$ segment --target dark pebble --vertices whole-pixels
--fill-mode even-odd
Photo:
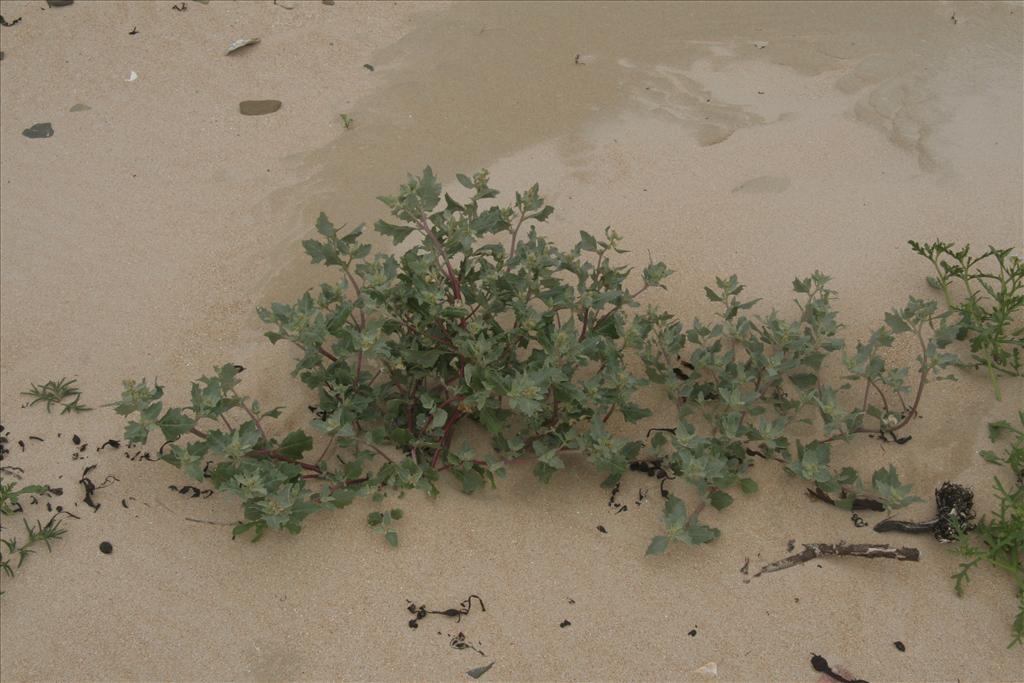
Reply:
[[[30,139],[43,138],[48,138],[55,134],[51,124],[47,122],[44,123],[38,123],[22,131],[22,135]]]
[[[901,652],[905,652],[906,648],[905,644],[901,641],[895,641],[893,644],[896,648],[898,650]]]
[[[100,551],[104,554],[111,554],[113,550],[113,545],[109,542],[105,541],[100,543],[99,547]]]
[[[239,106],[240,113],[244,115],[252,116],[269,114],[278,111],[282,105],[281,101],[275,100],[252,100],[241,102]]]

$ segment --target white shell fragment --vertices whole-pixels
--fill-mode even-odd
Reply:
[[[132,82],[138,80],[138,75],[135,71],[131,71],[129,76],[126,80],[126,82]]]
[[[714,677],[717,676],[717,664],[714,662],[709,662],[699,668],[695,670],[696,673],[712,676]]]
[[[243,38],[235,41],[230,44],[225,54],[228,55],[244,47],[255,44],[260,43],[260,38]]]

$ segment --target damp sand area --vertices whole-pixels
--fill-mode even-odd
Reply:
[[[301,251],[320,211],[350,226],[384,217],[383,196],[429,164],[444,183],[486,166],[504,197],[535,182],[556,211],[545,228],[561,247],[614,225],[639,272],[652,255],[676,272],[649,300],[686,321],[713,315],[702,286],[735,272],[764,305],[792,312],[791,280],[818,270],[831,275],[848,338],[865,338],[906,295],[929,297],[927,264],[907,248],[907,239],[1022,246],[1024,7],[1018,3],[563,3],[79,2],[56,8],[39,1],[0,0],[0,155],[0,415],[10,450],[3,463],[63,491],[26,508],[32,520],[58,504],[71,513],[65,538],[27,560],[0,597],[0,680],[100,680],[830,680],[825,668],[851,680],[1019,680],[1023,652],[1005,649],[1015,608],[1010,581],[994,570],[979,569],[962,599],[952,589],[959,558],[928,536],[886,535],[883,542],[919,548],[918,562],[829,556],[754,578],[755,571],[813,544],[877,544],[878,534],[804,492],[806,485],[767,463],[756,475],[761,489],[707,520],[723,530],[715,543],[644,557],[662,512],[656,476],[631,470],[611,502],[601,474],[580,458],[543,486],[524,464],[496,487],[465,497],[443,476],[436,501],[416,492],[402,500],[401,544],[393,549],[365,523],[370,503],[310,517],[299,536],[272,532],[257,543],[231,539],[238,501],[156,459],[157,443],[129,448],[120,417],[100,405],[118,398],[122,378],[158,377],[172,406],[187,400],[190,383],[223,362],[244,365],[244,389],[266,406],[285,405],[280,430],[308,429],[310,394],[291,374],[295,350],[268,343],[254,309],[296,297],[326,277]],[[980,372],[929,389],[907,444],[867,439],[844,445],[844,457],[866,473],[895,461],[922,498],[949,479],[975,488],[979,509],[989,509],[992,468],[976,455],[989,446],[985,425],[1024,405],[1024,385],[1006,381],[1000,403]],[[73,376],[93,411],[64,415],[25,404],[30,383]],[[859,511],[873,525],[883,514]]]

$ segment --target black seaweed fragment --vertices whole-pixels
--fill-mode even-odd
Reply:
[[[854,498],[850,510],[861,510],[884,511],[884,505],[879,501],[867,498]],[[808,496],[834,506],[838,506],[838,501],[830,496],[820,488],[816,487],[815,489],[806,489]],[[839,499],[839,501],[846,500],[845,494]]]
[[[862,528],[868,526],[868,522],[856,513],[851,514],[851,520],[856,528]]]
[[[567,620],[564,620],[559,624],[560,628],[565,628],[572,625],[570,621],[566,619]]]
[[[608,532],[606,528],[602,525],[599,525],[595,528],[602,533],[607,534]]]
[[[95,502],[92,497],[97,488],[87,474],[98,466],[94,464],[85,468],[79,483],[83,485],[85,492],[83,501],[96,512],[100,508],[100,504]]]
[[[894,644],[895,648],[901,652],[905,652],[906,648],[905,644],[901,641],[894,641],[893,646]]]
[[[812,653],[811,664],[813,669],[818,672],[826,674],[833,679],[842,683],[868,683],[861,679],[848,679],[833,671],[825,658],[819,655]]]
[[[114,449],[118,449],[120,446],[120,441],[113,439],[109,439],[96,449],[98,451],[102,450],[108,446]]]
[[[409,627],[414,629],[418,627],[418,622],[423,619],[429,614],[436,614],[444,616],[457,618],[457,622],[461,622],[461,617],[470,613],[473,597],[479,602],[481,611],[487,611],[481,598],[475,594],[471,594],[467,599],[461,602],[459,608],[450,608],[446,610],[434,611],[436,610],[428,610],[425,605],[417,605],[411,601],[407,601],[407,610],[412,614],[416,616],[408,622]]]
[[[172,5],[172,9],[176,11],[181,12],[187,11],[188,7],[185,2],[181,2],[180,5]]]
[[[363,67],[364,68],[371,72],[375,70],[373,65],[369,64],[364,64]]]
[[[476,652],[483,656],[487,655],[477,647],[468,642],[464,633],[460,631],[454,636],[448,634],[450,638],[449,644],[453,649],[462,650],[470,649]],[[479,641],[477,644],[480,645]]]
[[[178,487],[174,485],[168,485],[169,489],[183,495],[193,498],[203,497],[204,498],[208,498],[213,495],[214,490],[210,489],[198,489],[197,487],[189,485]]]
[[[25,450],[25,444],[23,440],[20,440],[17,442],[22,452],[26,451]]]
[[[42,438],[37,436],[32,435],[28,436],[29,440],[32,440],[40,442],[46,441]]]
[[[22,21],[22,18],[20,17],[10,22],[4,19],[5,18],[0,14],[0,26],[7,27],[11,27],[17,24]]]
[[[133,29],[127,34],[130,35],[137,35],[139,32],[137,28],[133,26]]]

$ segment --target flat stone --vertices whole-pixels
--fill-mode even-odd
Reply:
[[[279,110],[282,105],[281,101],[275,100],[249,100],[240,102],[239,107],[241,114],[250,116],[263,115],[273,113]]]
[[[22,131],[22,135],[28,138],[46,138],[51,137],[54,133],[51,123],[45,122],[47,123],[38,123]]]
[[[87,105],[83,103],[78,103],[70,107],[69,112],[81,112],[90,110],[92,108]]]

